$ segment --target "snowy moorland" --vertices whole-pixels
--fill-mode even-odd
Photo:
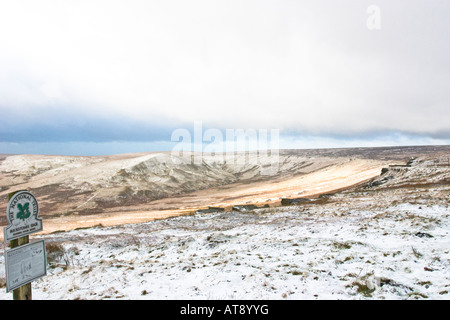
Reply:
[[[365,186],[327,196],[303,205],[257,209],[246,212],[223,212],[177,217],[145,223],[110,227],[98,227],[31,237],[32,241],[42,239],[46,241],[49,266],[47,276],[32,283],[33,299],[450,299],[450,204],[449,168],[426,162],[416,162],[411,168],[389,171]],[[6,293],[4,286],[4,258],[0,257],[0,299],[12,299],[12,293]]]

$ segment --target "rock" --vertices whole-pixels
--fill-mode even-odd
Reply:
[[[409,161],[408,161],[406,165],[409,166],[411,166],[417,158],[418,157],[411,157]]]
[[[295,198],[291,199],[283,198],[281,200],[281,204],[284,206],[288,205],[292,205],[306,202],[310,202],[312,200],[305,198]]]
[[[421,238],[425,237],[428,238],[433,238],[433,236],[427,233],[419,232],[418,232],[414,235]]]
[[[224,212],[225,210],[224,208],[216,207],[208,207],[208,209],[200,209],[196,211],[196,214],[209,213]]]
[[[375,180],[368,183],[364,188],[370,188],[382,185],[395,178],[393,177],[395,176],[390,175],[392,176],[387,176],[380,180]]]
[[[225,210],[224,208],[218,207],[208,207],[208,210],[214,210],[216,212],[224,212]]]
[[[232,238],[232,236],[223,234],[224,233],[213,233],[206,238],[207,244],[208,242],[208,247],[213,248],[220,244],[230,241]]]
[[[323,194],[319,195],[318,199],[319,198],[321,199],[325,198],[328,198],[335,195],[335,193],[326,193],[328,194]]]
[[[253,210],[258,208],[257,206],[253,205],[237,205],[232,207],[232,211],[245,212]]]

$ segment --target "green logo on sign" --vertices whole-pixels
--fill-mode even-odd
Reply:
[[[28,202],[23,205],[23,206],[19,203],[18,205],[19,211],[17,214],[17,218],[23,220],[23,221],[28,218],[30,217],[31,213],[29,210],[29,204]]]

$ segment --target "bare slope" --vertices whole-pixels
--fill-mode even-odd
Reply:
[[[139,153],[96,157],[53,156],[33,155],[7,155],[0,159],[0,211],[5,212],[8,192],[26,189],[34,193],[40,204],[40,214],[46,218],[45,231],[48,232],[98,224],[109,225],[143,221],[190,212],[198,208],[210,206],[227,206],[252,203],[258,204],[277,203],[284,197],[314,196],[351,186],[379,175],[382,167],[397,163],[403,164],[412,156],[448,153],[449,147],[406,147],[402,148],[377,148],[302,150],[288,150],[280,151],[277,171],[269,175],[262,175],[261,170],[271,164],[271,159],[252,161],[253,154],[241,154],[236,156],[237,163],[225,163],[210,155],[204,155],[202,163],[196,164],[189,158],[174,157],[168,152]],[[1,214],[0,225],[6,225],[5,216]]]

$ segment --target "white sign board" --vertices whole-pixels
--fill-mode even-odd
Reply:
[[[4,241],[9,241],[43,230],[42,219],[38,219],[39,207],[36,199],[29,191],[20,191],[12,196],[8,204],[7,211],[8,226],[4,228]]]
[[[46,267],[47,264],[45,246],[44,240],[35,242],[24,245],[5,251],[6,280],[7,284],[7,292],[9,292],[46,275],[47,272]]]

